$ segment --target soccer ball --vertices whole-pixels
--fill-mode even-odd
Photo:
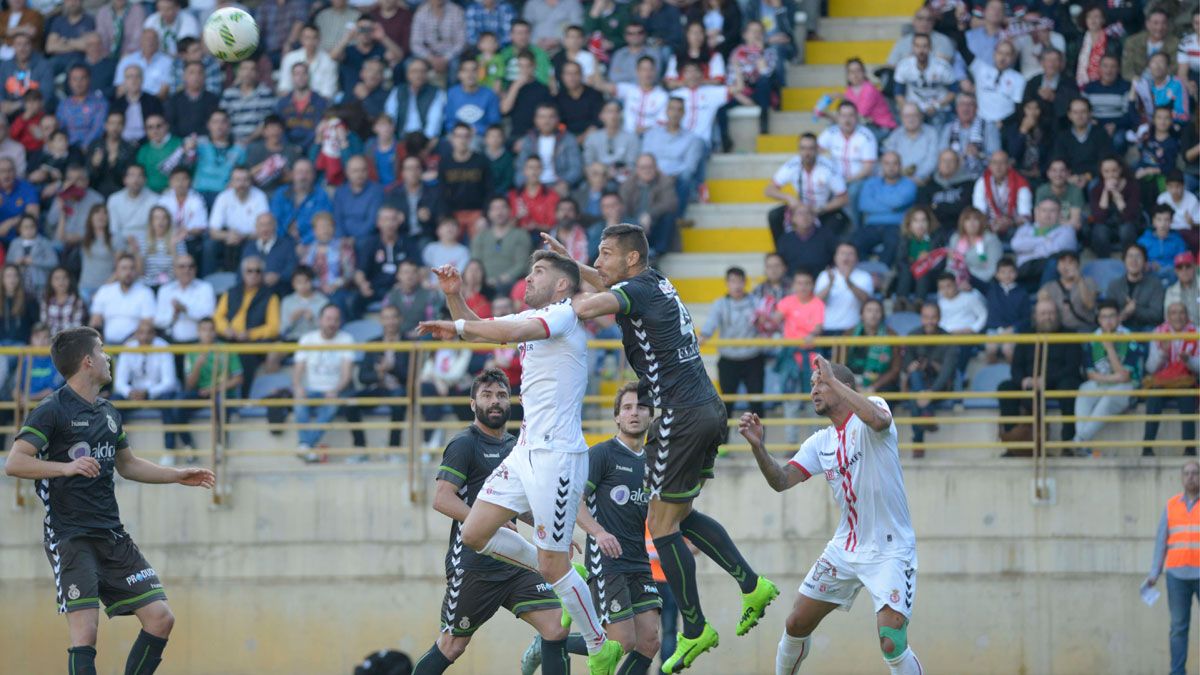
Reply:
[[[238,8],[226,7],[217,10],[211,14],[204,25],[203,40],[209,52],[218,59],[227,62],[236,62],[246,59],[256,51],[259,41],[259,28],[250,14]]]

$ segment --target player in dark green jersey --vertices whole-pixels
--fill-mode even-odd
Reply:
[[[175,621],[159,578],[122,526],[114,491],[114,472],[131,481],[160,484],[169,483],[212,488],[216,480],[209,468],[167,468],[133,456],[118,412],[98,391],[111,381],[110,358],[104,351],[100,334],[90,327],[62,330],[51,342],[51,357],[55,367],[68,381],[27,415],[14,443],[5,467],[7,475],[33,480],[45,507],[44,530],[45,552],[54,572],[59,612],[67,615],[71,646],[68,652],[68,675],[96,675],[96,639],[101,601],[109,617],[133,613],[143,625],[126,662],[125,675],[149,675],[156,670]]]

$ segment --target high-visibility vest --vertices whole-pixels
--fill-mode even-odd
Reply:
[[[1167,547],[1165,563],[1165,569],[1184,567],[1200,567],[1200,509],[1194,505],[1192,510],[1188,511],[1183,492],[1169,499],[1167,506]]]
[[[649,532],[647,524],[644,530],[645,543],[648,556],[654,581],[661,583],[666,582],[666,578],[652,537]]]

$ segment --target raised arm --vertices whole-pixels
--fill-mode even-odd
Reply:
[[[483,342],[497,344],[508,344],[545,339],[551,336],[547,323],[540,319],[528,319],[511,321],[471,320],[459,319],[455,321],[430,321],[418,323],[417,335],[430,335],[440,340],[451,340],[458,338],[471,342]]]
[[[874,403],[851,387],[837,379],[833,374],[831,365],[827,359],[818,355],[815,359],[817,367],[816,378],[834,390],[837,394],[863,422],[876,431],[880,432],[888,429],[892,423],[892,416],[889,411]]]
[[[739,423],[739,432],[749,443],[753,454],[760,470],[766,479],[768,484],[777,492],[781,492],[790,488],[801,482],[807,480],[808,476],[796,466],[790,463],[780,465],[765,449],[765,431],[759,416],[750,412],[744,413]]]
[[[183,485],[213,489],[215,483],[215,477],[212,471],[206,468],[193,467],[179,468],[165,467],[135,456],[127,445],[116,452],[116,470],[124,478],[137,482],[152,484],[160,484],[177,483]]]
[[[586,283],[597,289],[603,289],[607,287],[600,276],[597,270],[577,260],[576,264],[580,270],[581,280]],[[541,233],[542,242],[551,250],[566,256],[571,257],[563,244],[547,233]]]
[[[446,304],[451,314],[452,318],[456,320],[479,321],[480,319],[476,313],[468,307],[461,291],[462,278],[455,265],[444,265],[432,270],[438,279],[439,285],[446,299]]]

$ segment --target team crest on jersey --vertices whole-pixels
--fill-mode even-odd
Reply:
[[[547,537],[546,532],[544,525],[538,525],[536,529],[536,535],[539,540],[543,540]]]
[[[106,414],[107,422],[108,427],[112,433],[117,433],[118,427],[116,420],[112,416],[111,414]]]
[[[899,602],[900,598],[900,593],[898,589],[893,589],[891,593],[889,598],[890,602],[894,604]]]
[[[78,459],[90,455],[90,445],[86,442],[81,441],[72,445],[68,451],[68,457],[72,460]]]
[[[77,600],[80,596],[80,592],[78,588],[75,584],[71,584],[68,589],[67,596],[69,600]]]
[[[615,504],[622,506],[628,503],[630,499],[630,489],[624,485],[618,485],[613,487],[610,493],[610,497]]]
[[[621,611],[621,606],[618,600],[614,599],[610,605],[610,611],[613,613],[617,613]]]
[[[459,628],[463,630],[468,630],[471,625],[471,620],[467,617],[463,617],[459,622]]]
[[[658,287],[663,294],[669,297],[673,297],[678,294],[672,283],[667,279],[663,278],[658,281]]]
[[[820,558],[814,567],[813,578],[814,581],[819,581],[822,577],[827,575],[831,579],[837,580],[837,570],[826,558]]]

